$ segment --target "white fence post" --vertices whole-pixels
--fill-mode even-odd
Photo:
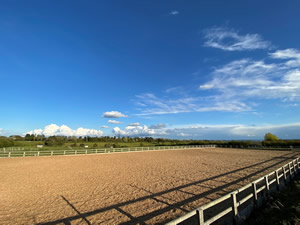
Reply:
[[[38,151],[37,156],[41,155],[40,154],[40,151]]]
[[[8,152],[8,157],[11,157],[11,152]]]
[[[232,204],[233,219],[233,223],[236,224],[237,222],[238,209],[237,202],[236,193],[238,192],[234,192],[231,194]]]
[[[252,184],[253,196],[255,208],[257,205],[257,199],[258,199],[256,187],[256,183],[253,182]]]
[[[282,168],[284,177],[284,181],[286,182],[287,178],[285,170],[285,169],[284,165]]]
[[[268,199],[269,195],[269,188],[270,190],[269,186],[268,175],[267,175],[264,177],[266,190],[265,193],[265,195]]]
[[[292,179],[292,169],[289,161],[288,165],[289,169],[290,179]]]
[[[197,212],[199,220],[199,225],[204,225],[204,213],[202,208],[198,208],[200,209],[197,209]]]
[[[295,165],[295,160],[292,161],[293,167],[293,169],[296,176],[297,172]]]
[[[275,171],[276,179],[277,189],[279,192],[280,188],[280,182],[278,174],[278,170]]]
[[[23,155],[24,158],[26,154],[26,153],[24,150]]]
[[[51,151],[51,156],[53,156],[53,151]]]

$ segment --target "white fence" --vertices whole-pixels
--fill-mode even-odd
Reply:
[[[288,182],[292,179],[295,174],[299,172],[299,157],[270,173],[224,196],[198,208],[166,224],[167,225],[189,224],[208,225],[223,219],[222,224],[241,224],[251,213],[255,207],[260,207],[263,203],[269,197],[272,192],[278,191]],[[220,210],[211,210],[211,214],[210,217],[206,215],[206,212],[214,207],[223,208]],[[223,207],[219,206],[223,203]]]
[[[94,154],[112,153],[119,152],[134,152],[143,151],[164,150],[186,149],[197,148],[214,148],[217,146],[213,145],[191,145],[189,146],[168,146],[146,147],[142,147],[120,148],[114,148],[92,149],[88,149],[66,150],[46,150],[24,151],[18,151],[0,152],[0,158],[15,157],[29,157],[36,156],[34,157],[41,156],[47,156],[68,155],[73,155]]]

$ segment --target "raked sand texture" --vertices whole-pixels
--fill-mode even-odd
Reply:
[[[162,224],[180,216],[193,209],[244,185],[286,163],[300,155],[294,152],[227,149],[198,149],[157,151],[95,155],[43,157],[17,158],[6,158],[0,159],[0,172],[1,176],[0,189],[0,224],[138,224]]]

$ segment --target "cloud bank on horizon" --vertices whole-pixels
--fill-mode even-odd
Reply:
[[[208,125],[200,124],[184,125],[173,127],[162,127],[154,129],[145,125],[143,126],[126,126],[123,130],[118,127],[113,128],[113,132],[115,135],[128,136],[147,136],[168,138],[189,139],[205,139],[228,140],[232,139],[245,140],[262,140],[265,134],[269,132],[274,133],[283,139],[296,139],[300,131],[300,123],[293,124],[273,125],[250,126],[236,124],[230,125]]]
[[[24,134],[44,135],[48,137],[49,136],[87,136],[96,137],[101,136],[103,135],[103,131],[100,130],[83,128],[81,127],[74,130],[69,127],[65,125],[63,125],[59,126],[55,124],[46,125],[44,129],[36,129],[29,131]]]
[[[112,130],[114,136],[147,137],[151,136],[156,138],[195,139],[222,140],[231,140],[235,139],[240,140],[262,140],[265,134],[269,132],[273,133],[284,139],[297,139],[298,135],[300,132],[300,123],[295,123],[293,124],[267,125],[255,126],[250,126],[238,124],[226,125],[213,125],[197,124],[174,126],[176,127],[169,126],[153,125],[149,126],[145,125],[136,125],[132,126],[131,123],[122,129],[118,127],[114,127]],[[51,136],[83,136],[100,137],[104,135],[103,131],[93,129],[79,128],[74,130],[65,125],[59,126],[55,124],[51,124],[42,129],[37,129],[29,131],[24,134],[29,134]]]

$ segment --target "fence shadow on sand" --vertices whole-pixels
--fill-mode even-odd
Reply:
[[[149,194],[133,200],[131,200],[122,202],[87,212],[81,213],[63,196],[60,197],[77,213],[77,215],[37,224],[42,225],[64,224],[69,225],[72,221],[80,219],[82,224],[93,224],[88,220],[88,216],[92,216],[112,210],[116,210],[130,219],[128,222],[119,223],[123,225],[132,224],[146,224],[146,221],[163,214],[178,209],[186,213],[187,211],[182,207],[185,205],[204,198],[211,200],[208,196],[212,194],[218,194],[225,195],[224,189],[229,188],[233,185],[237,184],[263,172],[289,160],[294,159],[298,154],[294,152],[289,152],[289,153],[263,161],[247,166],[201,180],[191,182],[159,192],[153,193],[142,188],[132,185],[131,186]],[[125,211],[121,207],[127,206],[133,204],[140,202],[145,200],[153,200],[157,202],[163,203],[165,207],[153,211],[136,217]],[[193,194],[181,189],[187,188],[195,185],[201,187],[205,182],[215,180],[224,177],[233,176],[237,173],[252,168],[257,168],[254,172],[242,177],[237,177],[232,181],[225,182],[221,181],[219,186],[215,188],[209,188],[204,185],[206,191],[198,194]],[[170,203],[159,198],[163,195],[173,192],[173,191],[177,191],[189,194],[191,196],[178,202]],[[102,221],[97,222],[97,224],[106,223],[104,217]],[[160,222],[163,224],[170,221],[171,219]],[[264,166],[264,164],[274,161],[275,162]]]

